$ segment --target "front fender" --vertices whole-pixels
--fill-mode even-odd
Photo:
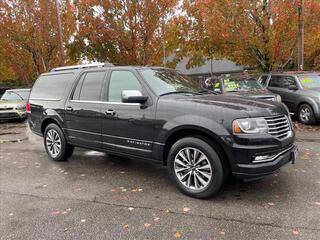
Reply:
[[[166,142],[169,137],[176,132],[182,130],[182,129],[197,130],[204,132],[214,137],[218,136],[222,137],[223,136],[230,136],[230,134],[227,130],[223,125],[216,122],[211,119],[202,116],[194,115],[182,115],[184,116],[179,116],[172,119],[166,122],[163,126],[162,130],[161,130],[157,140],[159,142]]]

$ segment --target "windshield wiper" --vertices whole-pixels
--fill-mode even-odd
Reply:
[[[162,96],[174,94],[194,94],[198,95],[200,93],[188,91],[172,91],[174,92],[169,92],[161,94],[160,96]]]

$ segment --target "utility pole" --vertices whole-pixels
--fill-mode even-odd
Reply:
[[[60,66],[64,66],[65,64],[65,54],[63,44],[63,39],[62,26],[61,22],[60,7],[59,0],[55,0],[56,2],[57,19],[58,25],[58,35],[59,39],[60,57]]]
[[[303,71],[304,69],[304,0],[300,0],[298,8],[299,33],[298,40],[298,71]]]

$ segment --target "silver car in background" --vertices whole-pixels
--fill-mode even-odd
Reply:
[[[271,91],[275,93],[280,95],[284,104],[286,104],[291,114],[298,117],[299,121],[305,124],[314,124],[320,121],[320,72],[286,72],[284,73],[268,73],[260,75],[259,81],[264,85]]]

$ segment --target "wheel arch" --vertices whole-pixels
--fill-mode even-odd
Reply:
[[[53,123],[54,124],[55,124],[61,128],[59,129],[63,129],[61,127],[61,125],[58,120],[57,120],[53,118],[47,118],[43,120],[41,126],[41,131],[42,135],[44,135],[45,130],[48,125]]]
[[[185,126],[187,127],[180,128],[173,131],[170,134],[167,138],[163,149],[163,162],[165,166],[167,163],[167,158],[170,150],[173,144],[179,140],[186,137],[196,137],[201,139],[205,141],[216,150],[218,154],[221,158],[224,165],[229,169],[231,169],[230,160],[230,158],[229,158],[226,150],[222,143],[224,141],[219,136],[209,130],[194,126]]]

